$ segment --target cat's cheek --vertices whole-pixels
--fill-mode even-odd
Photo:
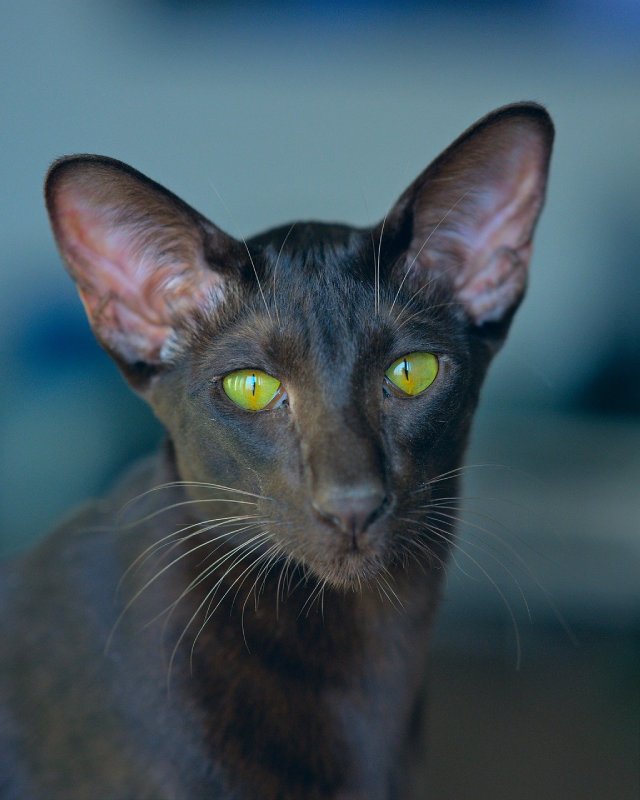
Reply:
[[[165,426],[174,447],[179,476],[181,480],[222,484],[250,491],[259,492],[259,486],[254,473],[247,469],[247,464],[254,460],[250,452],[249,442],[238,434],[237,430],[225,420],[215,417],[206,397],[192,395],[181,385],[177,387],[174,380],[166,387],[154,406],[157,415]]]
[[[214,439],[208,436],[205,428],[200,436],[196,435],[185,440],[178,440],[179,444],[175,446],[176,462],[180,478],[185,481],[222,484],[248,491],[259,491],[257,483],[243,466],[242,461],[238,456],[238,450],[234,442],[223,435],[219,435]],[[195,490],[188,490],[193,495],[199,493]],[[206,490],[200,494],[208,496]],[[223,482],[220,476],[224,476]]]

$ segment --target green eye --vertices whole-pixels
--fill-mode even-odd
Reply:
[[[228,397],[236,404],[243,409],[255,412],[275,407],[278,401],[284,393],[279,380],[259,370],[243,369],[228,374],[223,379],[223,388]]]
[[[438,360],[436,356],[427,352],[415,352],[403,356],[395,361],[385,372],[385,376],[390,383],[404,395],[415,396],[427,389],[434,381],[438,373]]]

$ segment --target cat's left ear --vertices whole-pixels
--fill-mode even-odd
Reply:
[[[508,323],[524,294],[535,226],[543,205],[554,132],[550,117],[540,105],[524,103],[504,107],[488,115],[463,134],[420,175],[401,197],[388,216],[388,225],[404,230],[407,242],[406,257],[396,268],[396,277],[412,284],[422,284],[435,278],[447,282],[473,325],[501,329]]]

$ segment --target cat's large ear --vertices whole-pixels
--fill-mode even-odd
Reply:
[[[46,203],[57,244],[70,273],[76,283],[92,327],[99,341],[114,357],[130,380],[141,389],[146,379],[164,365],[182,324],[197,308],[220,301],[228,280],[243,257],[243,245],[221,231],[173,194],[123,163],[105,157],[81,155],[60,159],[50,168],[45,185]]]
[[[473,325],[498,330],[505,327],[522,298],[526,285],[534,229],[543,204],[554,131],[550,117],[540,105],[523,103],[504,107],[486,116],[463,134],[423,172],[403,194],[388,216],[388,224],[404,230],[408,245],[405,258],[396,268],[396,278],[420,285],[435,278],[448,282]]]

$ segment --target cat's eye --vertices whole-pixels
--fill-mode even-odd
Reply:
[[[438,373],[439,366],[437,357],[433,354],[428,352],[414,352],[405,355],[393,362],[385,373],[385,377],[395,394],[402,396],[415,396],[425,391],[434,381]]]
[[[255,412],[275,408],[281,401],[285,394],[283,387],[278,379],[262,371],[255,369],[242,369],[227,374],[223,379],[222,384],[225,393],[235,404],[245,410]]]

